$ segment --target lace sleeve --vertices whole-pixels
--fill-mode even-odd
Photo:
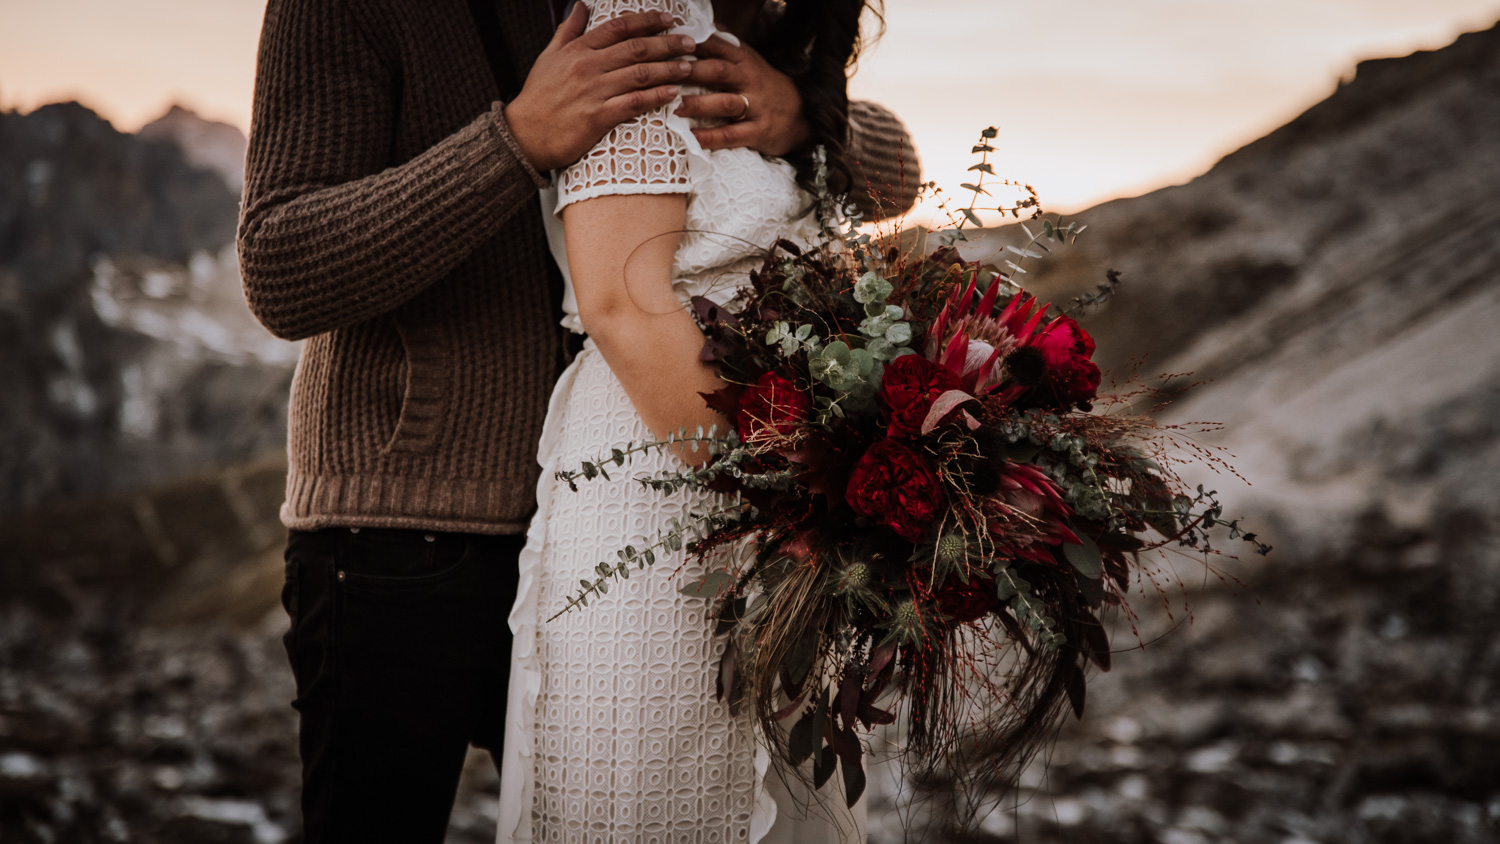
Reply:
[[[577,162],[563,169],[557,179],[558,193],[557,212],[574,201],[605,195],[689,193],[691,188],[690,156],[704,154],[691,133],[689,121],[673,114],[680,99],[617,126]],[[668,11],[684,22],[670,31],[691,36],[701,43],[714,33],[711,13],[707,9],[707,0],[596,0],[591,5],[590,29],[622,14],[644,11]]]

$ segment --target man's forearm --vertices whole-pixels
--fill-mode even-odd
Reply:
[[[524,162],[512,140],[498,106],[411,161],[363,178],[324,187],[289,184],[257,189],[254,160],[239,237],[241,265],[249,307],[274,334],[293,340],[357,323],[392,310],[453,269],[532,196],[544,180]]]

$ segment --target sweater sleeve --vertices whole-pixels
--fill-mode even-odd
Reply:
[[[849,142],[846,158],[856,172],[856,188],[851,192],[866,221],[895,216],[912,209],[922,182],[920,164],[916,149],[905,126],[894,114],[873,102],[851,101],[849,107]]]
[[[277,336],[295,340],[365,321],[395,308],[447,274],[548,182],[523,159],[498,104],[415,158],[393,167],[391,145],[399,95],[396,71],[375,48],[343,0],[269,0],[261,36],[238,246],[247,301],[258,319]]]

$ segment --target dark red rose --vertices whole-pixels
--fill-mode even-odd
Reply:
[[[1101,372],[1091,358],[1095,350],[1095,341],[1070,317],[1063,316],[1054,320],[1029,340],[1027,345],[1041,352],[1046,363],[1042,389],[1052,394],[1058,402],[1066,406],[1093,401],[1100,384]]]
[[[789,380],[769,371],[761,375],[755,384],[746,389],[740,397],[736,423],[742,441],[753,444],[790,434],[810,417],[811,399],[806,392],[800,390]]]
[[[988,579],[975,575],[964,581],[950,579],[936,595],[939,609],[956,623],[965,623],[975,621],[989,614],[1000,604],[994,582]]]
[[[889,437],[914,437],[920,434],[922,425],[935,399],[946,391],[961,389],[959,379],[951,371],[918,355],[904,355],[887,364],[883,372],[880,396],[882,402],[890,411]]]
[[[901,536],[914,542],[923,539],[944,500],[935,473],[919,452],[897,440],[888,438],[875,443],[856,463],[847,487],[847,501],[855,512],[891,528]]]

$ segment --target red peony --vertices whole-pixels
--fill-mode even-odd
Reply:
[[[1060,404],[1068,407],[1092,401],[1100,385],[1101,372],[1091,358],[1095,350],[1095,341],[1072,317],[1062,316],[1054,320],[1029,340],[1027,344],[1041,352],[1045,361],[1045,372],[1042,389],[1050,391]]]
[[[914,437],[920,434],[923,423],[934,401],[945,391],[960,389],[959,379],[949,370],[918,355],[904,355],[887,364],[884,370],[880,395],[881,401],[890,411],[889,437]]]
[[[810,417],[811,400],[807,393],[799,389],[789,380],[770,371],[761,375],[755,384],[744,390],[740,397],[736,423],[739,435],[744,442],[754,444],[791,434]]]
[[[937,594],[937,602],[941,611],[956,623],[965,623],[975,621],[986,616],[999,605],[995,583],[988,579],[975,575],[964,581],[951,580]]]
[[[943,496],[935,474],[924,457],[916,450],[895,439],[888,438],[875,443],[857,462],[850,477],[846,493],[848,503],[855,512],[887,526],[909,541],[920,541],[927,533],[930,525],[943,503]]]

